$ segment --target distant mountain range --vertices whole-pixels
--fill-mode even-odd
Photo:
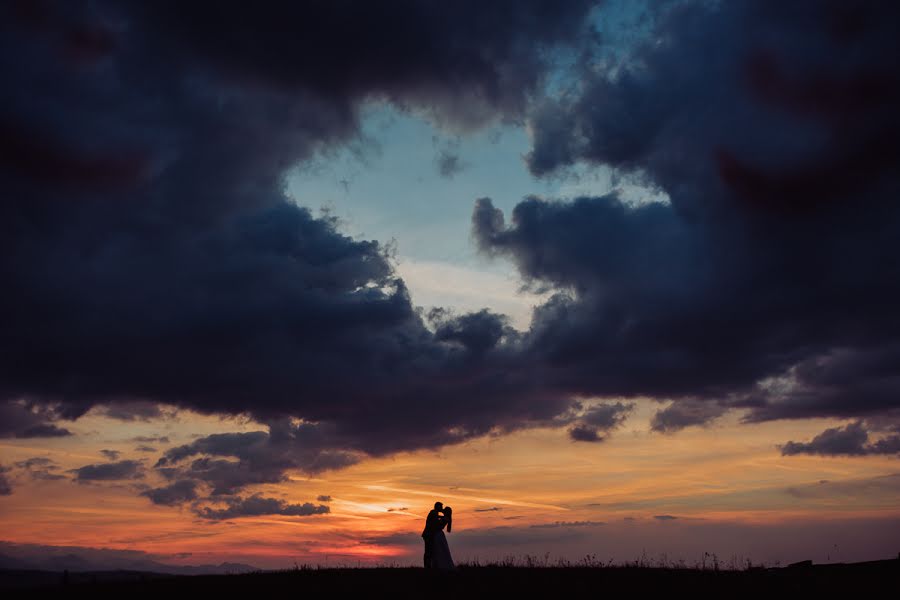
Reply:
[[[260,571],[257,567],[248,564],[229,562],[191,566],[167,564],[144,552],[138,551],[73,547],[60,547],[0,542],[0,569],[59,571],[79,572],[120,570],[139,571],[178,575],[195,575],[241,573]]]

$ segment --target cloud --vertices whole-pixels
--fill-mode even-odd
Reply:
[[[141,478],[145,475],[143,465],[140,461],[129,460],[100,464],[94,464],[88,465],[68,471],[75,474],[74,481],[81,483],[86,483],[96,481],[107,481],[124,480]]]
[[[592,527],[605,525],[605,522],[595,521],[573,521],[569,522],[563,521],[556,521],[558,522],[531,525],[532,528],[560,528],[583,527]]]
[[[392,507],[387,509],[387,512],[404,512],[409,510],[408,507],[402,507],[396,508]]]
[[[503,510],[501,509],[503,508],[494,506],[495,507],[483,508],[478,508],[474,509],[474,512],[497,512]]]
[[[411,532],[399,532],[395,533],[374,535],[362,538],[359,540],[364,543],[385,546],[391,546],[395,545],[404,546],[411,546],[420,547],[422,544],[422,539],[419,534]]]
[[[786,489],[786,493],[796,498],[809,499],[823,499],[827,500],[839,497],[851,497],[872,499],[880,496],[895,497],[900,491],[900,473],[893,473],[888,475],[866,478],[837,481],[821,480],[817,483],[800,486],[793,486]]]
[[[174,411],[163,407],[156,403],[147,401],[133,401],[129,402],[117,403],[98,407],[96,411],[105,417],[126,422],[139,421],[150,422],[148,421],[174,417]]]
[[[449,149],[442,149],[435,158],[435,162],[439,173],[442,177],[451,178],[463,171],[466,165],[461,159],[460,156]]]
[[[202,518],[213,520],[224,520],[250,516],[276,515],[291,516],[308,516],[326,514],[330,512],[330,507],[321,504],[317,506],[311,503],[295,504],[290,504],[276,498],[266,498],[257,493],[246,498],[234,497],[225,499],[226,508],[220,509],[215,509],[208,507],[196,508],[195,513]]]
[[[346,1],[312,6],[284,2],[249,8],[235,1],[218,4],[215,19],[210,19],[207,11],[174,2],[140,4],[135,20],[157,37],[165,56],[177,55],[237,82],[263,82],[287,90],[312,90],[338,101],[374,95],[386,97],[404,105],[422,106],[452,121],[471,126],[497,114],[521,115],[546,72],[545,51],[556,44],[568,44],[580,33],[587,33],[584,18],[592,3],[578,0],[561,5],[540,0],[504,1],[488,4],[467,0],[442,7],[408,0],[377,8]],[[311,55],[321,56],[317,62],[307,60]]]
[[[168,444],[170,441],[168,436],[137,436],[131,439],[131,441],[136,442],[147,443],[151,443]]]
[[[808,442],[798,442],[790,441],[783,445],[779,446],[781,454],[785,456],[803,454],[830,456],[860,456],[878,454],[900,454],[900,435],[891,435],[870,443],[869,434],[864,425],[863,421],[856,421],[843,427],[828,428]]]
[[[504,526],[476,529],[454,529],[452,541],[454,554],[473,555],[488,549],[508,553],[511,547],[521,548],[530,546],[540,552],[544,552],[549,544],[560,544],[564,547],[569,544],[591,540],[596,534],[594,528],[603,525],[599,522],[566,522],[517,526]],[[417,533],[411,532],[369,536],[360,540],[365,543],[376,545],[421,548],[422,540]]]
[[[0,496],[8,495],[12,494],[13,489],[6,475],[10,470],[9,468],[2,465],[0,465]]]
[[[703,425],[720,416],[726,412],[727,408],[708,402],[691,399],[684,399],[674,403],[656,412],[651,421],[651,430],[667,433],[678,431],[686,427],[696,425]]]
[[[678,519],[680,517],[669,515],[655,515],[653,518],[660,521],[669,521]]]
[[[19,433],[16,437],[25,438],[43,438],[64,437],[72,435],[70,431],[64,428],[61,428],[53,424],[45,423],[34,425]]]
[[[114,461],[118,459],[121,453],[120,451],[105,449],[99,450],[102,455],[110,460]]]
[[[46,457],[33,457],[25,460],[16,462],[15,466],[23,469],[44,468],[51,468],[55,465],[55,461]]]
[[[608,433],[621,425],[634,408],[634,403],[605,403],[593,405],[582,413],[578,418],[577,424],[569,430],[569,437],[575,441],[600,442],[607,439],[599,433]]]
[[[10,90],[0,114],[0,185],[11,200],[0,207],[0,274],[15,294],[1,297],[0,400],[28,399],[34,406],[55,407],[54,417],[73,420],[93,409],[121,421],[157,418],[164,405],[209,414],[247,414],[263,423],[295,417],[324,432],[282,466],[266,463],[266,473],[230,475],[228,461],[203,459],[175,478],[219,481],[224,491],[251,481],[276,482],[287,467],[315,471],[354,464],[360,457],[444,445],[545,422],[568,407],[568,399],[534,386],[527,370],[504,373],[514,340],[494,337],[505,321],[495,313],[455,317],[438,336],[415,307],[384,243],[345,236],[337,219],[315,213],[286,195],[284,182],[291,169],[340,146],[361,141],[361,107],[381,102],[424,115],[443,128],[465,131],[500,121],[520,121],[549,75],[551,53],[587,40],[589,2],[525,1],[488,3],[470,1],[440,5],[403,2],[377,7],[355,3],[217,4],[215,13],[180,3],[94,3],[69,9],[48,5],[38,30],[8,13],[0,49],[17,60],[4,62],[4,89]],[[68,31],[88,23],[108,41],[90,52],[70,48]],[[44,419],[32,433],[61,435],[66,432]],[[453,402],[454,411],[437,415],[429,407]],[[61,59],[70,50],[80,58]]]
[[[592,442],[602,442],[605,438],[599,435],[596,429],[595,429],[581,425],[577,425],[569,429],[569,435],[571,439],[575,441]]]
[[[15,466],[26,471],[32,479],[37,480],[52,481],[66,479],[66,477],[58,473],[51,472],[61,470],[56,462],[46,457],[33,457],[25,460],[16,462]]]
[[[4,402],[0,398],[0,438],[27,438],[60,437],[72,435],[70,431],[60,427],[51,422],[60,417],[54,406],[42,406],[27,402],[15,401]]]
[[[198,439],[189,444],[171,448],[157,461],[156,468],[168,478],[191,479],[211,485],[213,494],[232,494],[246,486],[265,483],[278,483],[286,480],[287,470],[299,470],[312,473],[349,466],[359,460],[358,455],[343,449],[340,439],[331,439],[321,426],[304,423],[295,425],[287,421],[271,423],[269,432],[263,431],[215,434]]]
[[[527,161],[534,175],[555,176],[574,166],[603,166],[666,193],[667,202],[624,203],[619,192],[565,201],[528,196],[506,216],[487,197],[477,201],[472,217],[473,235],[483,254],[511,259],[529,286],[555,294],[534,312],[531,329],[520,341],[526,361],[560,392],[585,396],[651,397],[673,403],[658,413],[653,426],[662,432],[707,422],[729,410],[743,410],[746,421],[821,417],[868,418],[900,411],[900,322],[893,307],[900,301],[900,258],[897,160],[900,126],[895,105],[900,96],[900,49],[882,7],[860,6],[856,13],[859,30],[838,32],[833,25],[844,19],[834,4],[805,3],[802,9],[739,2],[659,4],[649,34],[618,61],[588,61],[579,67],[572,86],[544,100],[528,118],[533,145]],[[589,431],[578,428],[576,437],[593,439]]]
[[[460,159],[460,139],[442,139],[438,136],[433,136],[432,141],[435,151],[434,162],[439,175],[444,178],[451,179],[456,175],[463,171],[468,165]]]
[[[142,445],[134,448],[135,451],[140,452],[152,453],[157,451],[158,450],[154,447],[146,445]]]
[[[626,411],[577,413],[575,398],[647,396],[673,402],[653,422],[661,431],[706,421],[729,409],[744,410],[751,421],[819,416],[874,417],[900,408],[897,391],[898,319],[896,156],[897,41],[887,16],[863,20],[864,36],[831,35],[829,6],[812,3],[804,14],[751,2],[666,4],[647,40],[619,65],[578,60],[574,86],[540,99],[553,49],[579,50],[589,3],[528,2],[364,5],[218,4],[215,15],[187,3],[95,3],[67,11],[51,6],[39,32],[6,15],[2,40],[6,97],[0,116],[0,184],[11,201],[0,204],[0,274],[15,294],[0,297],[2,436],[67,435],[55,422],[78,418],[94,407],[137,420],[166,405],[212,414],[247,414],[266,430],[208,436],[165,452],[156,470],[170,482],[191,481],[223,496],[255,484],[282,482],[290,470],[316,473],[399,451],[436,447],[537,425],[570,426],[573,438],[599,442]],[[426,113],[436,123],[463,131],[492,122],[528,119],[534,144],[527,163],[536,175],[552,174],[578,162],[612,167],[665,192],[670,202],[625,203],[617,193],[563,202],[529,196],[506,219],[488,198],[475,203],[473,235],[482,252],[514,261],[526,285],[553,292],[522,333],[489,309],[468,314],[418,313],[385,245],[344,235],[337,218],[316,214],[285,195],[283,181],[291,168],[360,137],[360,107],[375,100]],[[70,62],[67,31],[86,22],[100,26],[109,42]]]
[[[323,502],[327,503],[332,501],[332,497],[329,495],[320,495],[316,498],[318,502]]]
[[[173,506],[197,499],[197,492],[196,494],[197,482],[190,480],[179,480],[167,486],[146,490],[140,493],[142,496],[146,496],[155,504],[160,505]]]
[[[492,312],[486,309],[473,313],[458,316],[447,310],[439,308],[430,310],[428,318],[435,328],[435,337],[437,341],[457,343],[474,354],[478,355],[494,348],[503,340],[504,336],[515,336],[516,332],[508,326],[506,317]]]

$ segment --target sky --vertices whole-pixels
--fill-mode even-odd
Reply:
[[[877,2],[548,2],[243,3],[99,2],[11,2],[0,8],[0,245],[0,563],[52,564],[72,555],[90,566],[247,564],[252,566],[420,564],[424,516],[438,499],[455,510],[449,545],[457,562],[532,556],[545,560],[747,565],[871,560],[896,556],[900,526],[900,210],[896,207],[900,86],[894,5]]]

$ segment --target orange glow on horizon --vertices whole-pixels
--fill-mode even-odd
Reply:
[[[331,495],[330,514],[299,517],[272,515],[211,521],[198,517],[189,507],[156,506],[138,492],[161,483],[151,469],[156,457],[134,451],[133,436],[165,433],[171,440],[168,448],[216,431],[261,430],[259,425],[188,414],[158,423],[141,423],[125,433],[121,423],[90,415],[76,423],[82,430],[71,439],[53,439],[40,449],[30,440],[2,443],[2,464],[11,465],[39,455],[53,459],[65,480],[38,480],[21,469],[12,472],[14,494],[0,498],[0,524],[5,542],[147,551],[174,564],[200,564],[219,559],[288,567],[296,562],[323,564],[338,557],[371,563],[389,559],[418,564],[421,524],[435,499],[454,507],[454,531],[451,543],[471,554],[498,553],[491,540],[535,539],[508,547],[512,553],[555,541],[555,532],[576,537],[583,545],[627,535],[623,523],[667,540],[683,527],[726,525],[756,527],[829,521],[900,518],[900,470],[894,457],[782,457],[775,446],[789,439],[809,439],[833,421],[740,425],[736,418],[670,435],[650,434],[648,424],[654,405],[647,403],[605,443],[595,444],[572,443],[561,430],[527,430],[501,438],[485,438],[445,449],[397,454],[308,478],[296,472],[283,484],[255,486],[245,491],[294,503],[314,502],[319,495]],[[143,460],[148,469],[144,479],[83,485],[71,482],[68,470],[104,461],[100,449],[120,450],[122,459]]]

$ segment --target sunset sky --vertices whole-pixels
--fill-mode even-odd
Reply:
[[[889,558],[900,552],[900,157],[900,55],[894,3],[709,1],[285,2],[100,2],[9,2],[0,7],[0,279],[0,566],[75,555],[96,568],[143,560],[170,565],[248,564],[252,566],[421,564],[423,519],[436,499],[455,510],[448,542],[457,562],[530,556],[566,560],[753,563],[842,562]]]

